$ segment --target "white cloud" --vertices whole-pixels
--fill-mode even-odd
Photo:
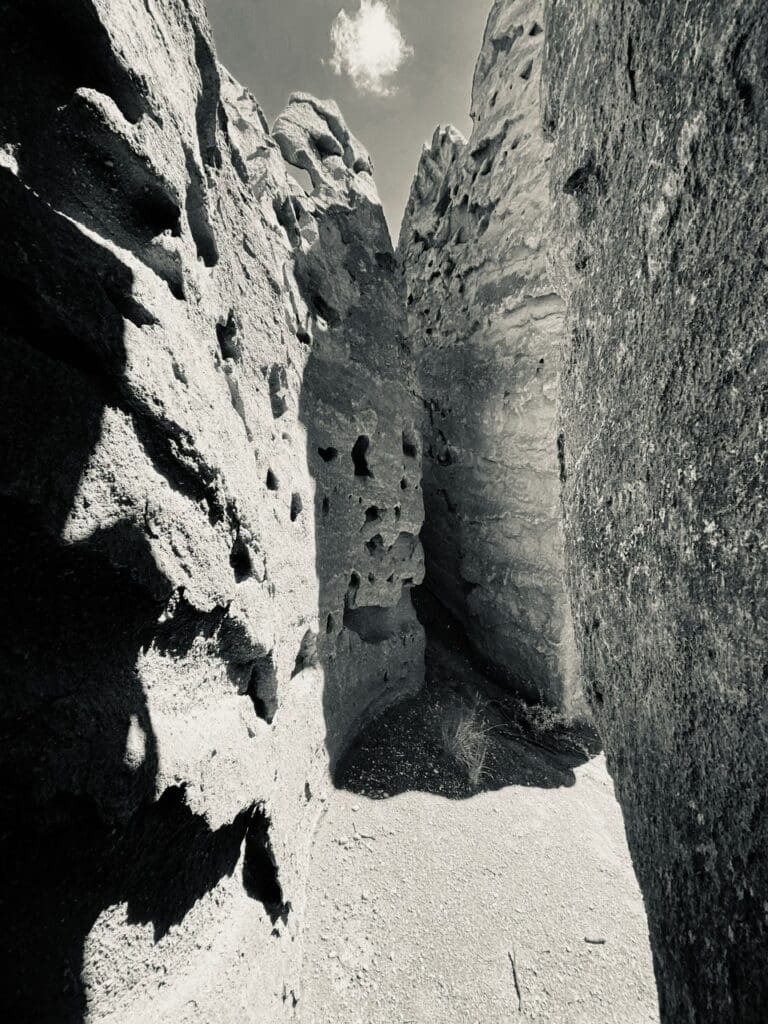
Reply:
[[[338,14],[331,27],[331,40],[333,47],[331,65],[338,76],[347,73],[359,90],[382,96],[390,95],[394,90],[388,82],[396,73],[407,58],[413,55],[413,49],[406,42],[385,0],[360,0],[360,9],[350,17],[343,8]]]

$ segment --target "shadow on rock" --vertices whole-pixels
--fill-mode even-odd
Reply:
[[[132,272],[4,171],[0,173],[0,204],[12,249],[0,274],[0,443],[4,457],[0,480],[0,576],[4,584],[0,593],[0,765],[4,781],[0,810],[0,925],[3,966],[0,1002],[9,1021],[67,1024],[84,1020],[88,1000],[81,975],[84,943],[99,914],[109,906],[125,902],[129,921],[152,922],[157,940],[234,867],[257,819],[252,809],[215,832],[186,806],[182,787],[171,788],[156,801],[157,743],[139,671],[141,655],[152,642],[172,587],[156,565],[145,531],[131,518],[120,519],[72,542],[65,537],[81,479],[100,442],[104,412],[119,407],[126,415],[124,315],[146,324],[151,316],[132,299]],[[151,453],[168,443],[158,425],[134,415],[136,428]],[[258,885],[261,843],[250,841],[253,882],[245,888],[266,905],[270,893]],[[171,622],[162,629],[165,647],[181,648]]]
[[[427,676],[425,688],[416,696],[394,706],[368,726],[341,760],[334,779],[336,786],[377,800],[413,790],[463,800],[484,792],[515,785],[551,788],[575,784],[574,770],[601,751],[600,739],[587,723],[569,723],[545,708],[528,705],[490,681],[477,663],[461,627],[424,586],[415,590],[414,602],[427,635]]]

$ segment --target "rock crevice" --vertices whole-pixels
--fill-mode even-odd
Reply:
[[[539,85],[543,47],[543,3],[499,0],[491,11],[473,83],[472,134],[468,142],[452,127],[438,128],[421,158],[401,230],[399,252],[406,283],[410,342],[417,368],[419,395],[423,405],[423,457],[426,518],[423,532],[428,584],[463,625],[474,648],[492,675],[575,716],[585,712],[565,586],[560,507],[561,474],[558,460],[557,393],[564,329],[563,304],[552,282],[546,259],[549,234],[549,160],[551,148],[541,130]]]

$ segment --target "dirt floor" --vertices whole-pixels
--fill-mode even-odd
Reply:
[[[339,771],[336,790],[318,831],[309,883],[303,978],[298,1009],[301,1024],[499,1024],[520,1019],[555,1024],[636,1024],[659,1020],[644,909],[627,850],[621,816],[602,754],[597,754],[593,738],[532,714],[485,686],[475,719],[488,743],[479,786],[470,785],[466,771],[445,749],[443,723],[472,710],[477,676],[460,651],[432,643],[428,655],[429,684],[420,696],[389,711],[366,731]]]

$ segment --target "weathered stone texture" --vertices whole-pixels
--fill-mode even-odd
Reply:
[[[472,108],[473,132],[467,143],[454,128],[438,129],[421,158],[402,227],[399,250],[407,283],[410,341],[415,353],[423,406],[424,486],[426,519],[423,537],[431,587],[464,625],[475,649],[497,675],[575,714],[581,710],[580,684],[564,582],[556,407],[564,308],[545,266],[549,219],[549,145],[541,136],[539,90],[543,35],[543,4],[538,0],[497,0],[491,11],[474,79]]]
[[[569,583],[590,701],[606,747],[650,921],[664,1022],[758,1024],[768,1015],[768,813],[768,704],[766,438],[768,171],[767,19],[764,6],[747,1],[687,3],[552,2],[547,27],[544,124],[555,141],[551,185],[558,231],[554,237],[561,293],[569,298],[569,331],[562,391],[563,465]]]
[[[0,95],[0,199],[4,228],[0,314],[3,563],[2,732],[4,871],[4,1009],[13,1020],[273,1021],[293,1008],[307,852],[333,760],[358,724],[384,703],[421,685],[424,646],[407,591],[423,574],[418,456],[403,451],[402,436],[414,424],[413,385],[403,361],[404,299],[368,159],[333,105],[295,96],[271,134],[255,101],[217,65],[201,2],[40,1],[4,6]],[[312,174],[311,196],[287,175],[281,151]]]

